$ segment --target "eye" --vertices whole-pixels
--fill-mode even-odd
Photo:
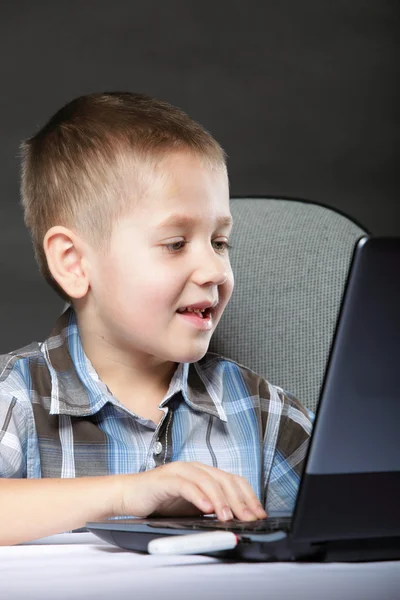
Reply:
[[[228,241],[224,240],[214,240],[213,243],[214,248],[219,252],[224,252],[228,250],[233,247],[230,245],[229,245]]]
[[[183,249],[184,247],[187,243],[185,240],[179,240],[163,246],[167,251],[172,253],[176,253]]]

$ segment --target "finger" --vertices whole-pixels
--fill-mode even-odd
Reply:
[[[239,482],[239,477],[229,474],[225,474],[220,477],[220,484],[231,509],[237,519],[247,521],[255,520],[260,517],[251,509],[254,502],[254,493],[251,489],[248,493],[244,485],[242,486]]]
[[[225,521],[234,518],[234,513],[232,510],[232,505],[237,501],[233,496],[229,498],[221,482],[223,472],[216,469],[217,474],[208,472],[206,469],[199,469],[201,468],[191,471],[191,476],[195,475],[196,483],[203,492],[205,496],[210,500],[214,508],[214,511],[218,519]],[[237,518],[241,518],[241,517],[236,514]]]
[[[245,503],[250,510],[256,517],[258,519],[263,519],[267,517],[267,514],[263,506],[259,500],[253,489],[250,485],[246,478],[240,476],[236,478],[237,485],[241,487],[243,497]]]
[[[195,482],[179,475],[174,475],[168,483],[166,495],[169,499],[182,498],[196,507],[203,513],[208,513],[213,512],[214,508],[212,501],[205,492],[204,489]]]
[[[190,464],[214,477],[222,486],[224,495],[230,507],[233,511],[236,517],[241,520],[247,520],[264,519],[267,515],[257,496],[247,480],[243,477],[225,472],[217,468],[195,462]]]

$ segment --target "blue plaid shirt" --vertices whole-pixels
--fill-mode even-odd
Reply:
[[[198,461],[246,478],[269,513],[277,514],[293,510],[311,430],[311,422],[307,410],[294,398],[248,369],[231,360],[209,353],[197,363],[182,363],[177,366],[166,395],[158,406],[164,413],[158,425],[133,413],[121,404],[100,379],[83,350],[74,311],[69,308],[58,320],[50,337],[43,343],[33,343],[22,349],[0,356],[0,477],[16,478],[71,477],[133,473],[148,470],[171,461]]]

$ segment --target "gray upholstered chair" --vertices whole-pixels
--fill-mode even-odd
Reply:
[[[212,339],[210,350],[231,358],[247,366],[297,396],[306,407],[314,411],[316,407],[343,291],[354,246],[365,230],[348,218],[329,208],[305,201],[263,198],[237,198],[230,201],[234,222],[232,241],[231,260],[235,278],[235,291]]]

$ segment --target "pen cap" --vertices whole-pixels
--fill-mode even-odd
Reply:
[[[226,531],[212,531],[214,532],[195,533],[187,535],[176,535],[153,539],[148,545],[148,552],[151,554],[197,554],[232,549],[236,547],[238,543],[238,538],[234,533]]]

